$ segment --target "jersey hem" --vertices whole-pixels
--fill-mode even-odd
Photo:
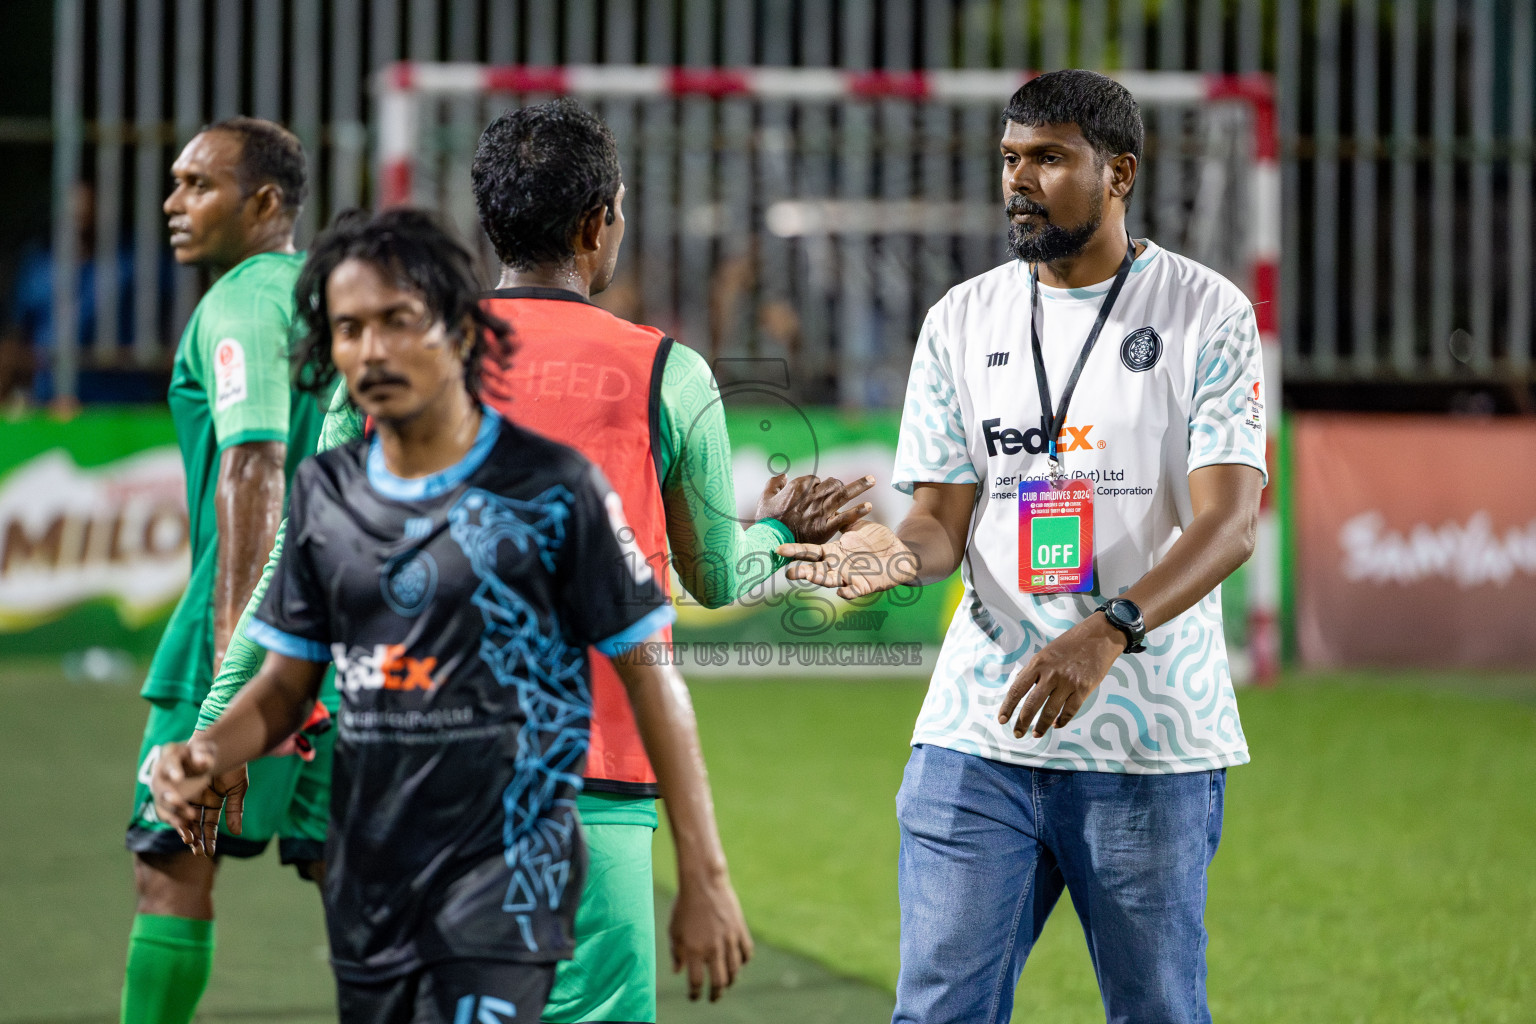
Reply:
[[[1149,775],[1170,775],[1222,769],[1248,763],[1251,758],[1246,747],[1207,758],[1187,759],[1167,759],[1146,757],[1134,760],[1103,758],[1108,767],[1093,768],[1083,767],[1079,761],[1066,757],[1019,754],[1009,751],[996,751],[985,753],[953,745],[943,739],[914,734],[910,746],[928,745],[939,747],[1001,763],[1023,767],[1070,771],[1096,772],[1106,774]]]
[[[227,437],[218,440],[217,449],[220,453],[227,449],[241,444],[271,441],[282,441],[286,443],[289,439],[288,431],[262,428],[240,431]]]
[[[208,692],[205,688],[202,697],[196,696],[198,692],[198,685],[195,681],[171,679],[163,677],[147,677],[140,690],[140,697],[155,703],[180,702],[200,704]]]
[[[659,798],[659,784],[654,782],[641,782],[592,778],[583,779],[583,792],[642,798]]]

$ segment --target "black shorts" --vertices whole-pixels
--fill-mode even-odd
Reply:
[[[337,979],[339,1020],[341,1024],[508,1024],[519,1022],[538,1024],[553,982],[555,965],[482,960],[456,960],[434,963],[409,974],[375,984]]]

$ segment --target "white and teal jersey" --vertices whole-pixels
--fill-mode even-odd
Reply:
[[[1048,458],[1030,340],[1029,266],[1013,261],[953,288],[928,314],[913,359],[892,480],[907,493],[919,482],[975,483],[978,495],[962,571],[965,590],[947,634],[912,740],[1015,763],[1050,768],[1135,773],[1177,773],[1235,765],[1248,760],[1224,645],[1219,590],[1147,636],[1145,653],[1123,655],[1067,728],[1017,739],[996,717],[1012,676],[1045,644],[1088,616],[1106,597],[1123,593],[1163,557],[1193,518],[1188,473],[1203,466],[1230,463],[1266,467],[1261,347],[1251,303],[1237,287],[1207,268],[1149,243],[1137,259],[1081,375],[1058,443],[1067,474],[1094,482],[1094,593],[1033,595],[1020,592],[1019,481],[1045,478]],[[1058,400],[1110,286],[1078,289],[1040,288],[1039,332],[1053,402]]]

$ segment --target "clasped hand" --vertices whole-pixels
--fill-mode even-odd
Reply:
[[[214,856],[222,811],[228,833],[239,836],[243,826],[243,801],[250,784],[246,768],[242,765],[217,776],[212,775],[215,751],[209,743],[196,737],[187,743],[174,743],[163,746],[151,776],[150,786],[157,814],[163,822],[172,826],[195,855]]]

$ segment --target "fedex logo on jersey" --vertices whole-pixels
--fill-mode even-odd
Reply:
[[[1001,418],[994,418],[982,421],[983,434],[989,456],[996,456],[1000,451],[1006,455],[1016,454],[1021,451],[1034,455],[1045,453],[1048,449],[1045,420],[1042,416],[1038,426],[1021,431],[1015,428],[1000,428]],[[1057,440],[1058,452],[1065,453],[1081,450],[1093,450],[1108,447],[1103,439],[1095,441],[1089,436],[1094,424],[1089,424],[1081,427],[1065,425]]]
[[[404,644],[377,644],[370,648],[348,649],[346,644],[332,643],[331,650],[336,670],[336,687],[342,693],[372,690],[429,691],[439,685],[433,674],[438,665],[435,657],[417,658],[406,656]]]

